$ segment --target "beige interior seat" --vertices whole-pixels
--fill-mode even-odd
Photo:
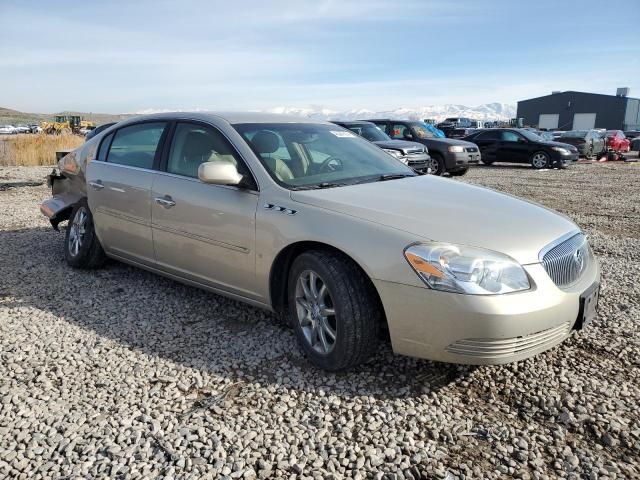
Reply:
[[[258,153],[265,162],[267,166],[275,175],[280,181],[287,181],[293,179],[294,176],[291,170],[283,160],[273,155],[278,149],[280,144],[280,138],[273,132],[267,130],[263,130],[256,133],[252,138],[251,142]]]

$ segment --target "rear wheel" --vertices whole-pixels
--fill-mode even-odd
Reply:
[[[65,259],[69,265],[75,268],[90,269],[100,268],[106,259],[105,254],[95,232],[92,215],[89,209],[86,198],[77,203],[72,212],[66,232],[65,239]]]
[[[432,170],[432,174],[442,176],[446,171],[444,159],[441,154],[435,152],[431,154]]]
[[[540,151],[533,154],[531,158],[531,164],[533,168],[537,169],[541,169],[548,168],[550,164],[550,158],[548,154],[542,151]]]
[[[317,250],[303,253],[295,259],[289,273],[288,286],[288,301],[292,324],[301,347],[311,362],[318,367],[333,371],[350,368],[365,361],[375,352],[381,320],[381,309],[377,297],[369,280],[360,269],[350,259],[335,253]]]

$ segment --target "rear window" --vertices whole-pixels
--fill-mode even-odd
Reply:
[[[134,125],[122,128],[116,131],[107,158],[107,162],[128,166],[148,169],[152,169],[155,155],[158,145],[166,124],[165,122],[153,122]]]

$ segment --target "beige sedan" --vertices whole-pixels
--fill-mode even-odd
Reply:
[[[335,124],[271,115],[180,113],[138,117],[111,126],[60,161],[60,174],[50,175],[53,195],[40,206],[55,228],[67,219],[65,257],[73,268],[97,268],[109,257],[282,314],[290,322],[306,355],[317,366],[331,370],[348,368],[367,360],[376,350],[382,329],[388,330],[395,353],[449,362],[491,364],[520,360],[550,348],[595,318],[600,270],[585,237],[571,220],[547,209],[497,192],[437,177],[420,175],[380,149]]]

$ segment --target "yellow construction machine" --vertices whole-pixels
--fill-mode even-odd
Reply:
[[[46,134],[70,134],[72,133],[79,134],[81,129],[86,128],[95,128],[95,123],[90,121],[83,120],[79,115],[56,115],[53,122],[42,122],[41,127]]]

